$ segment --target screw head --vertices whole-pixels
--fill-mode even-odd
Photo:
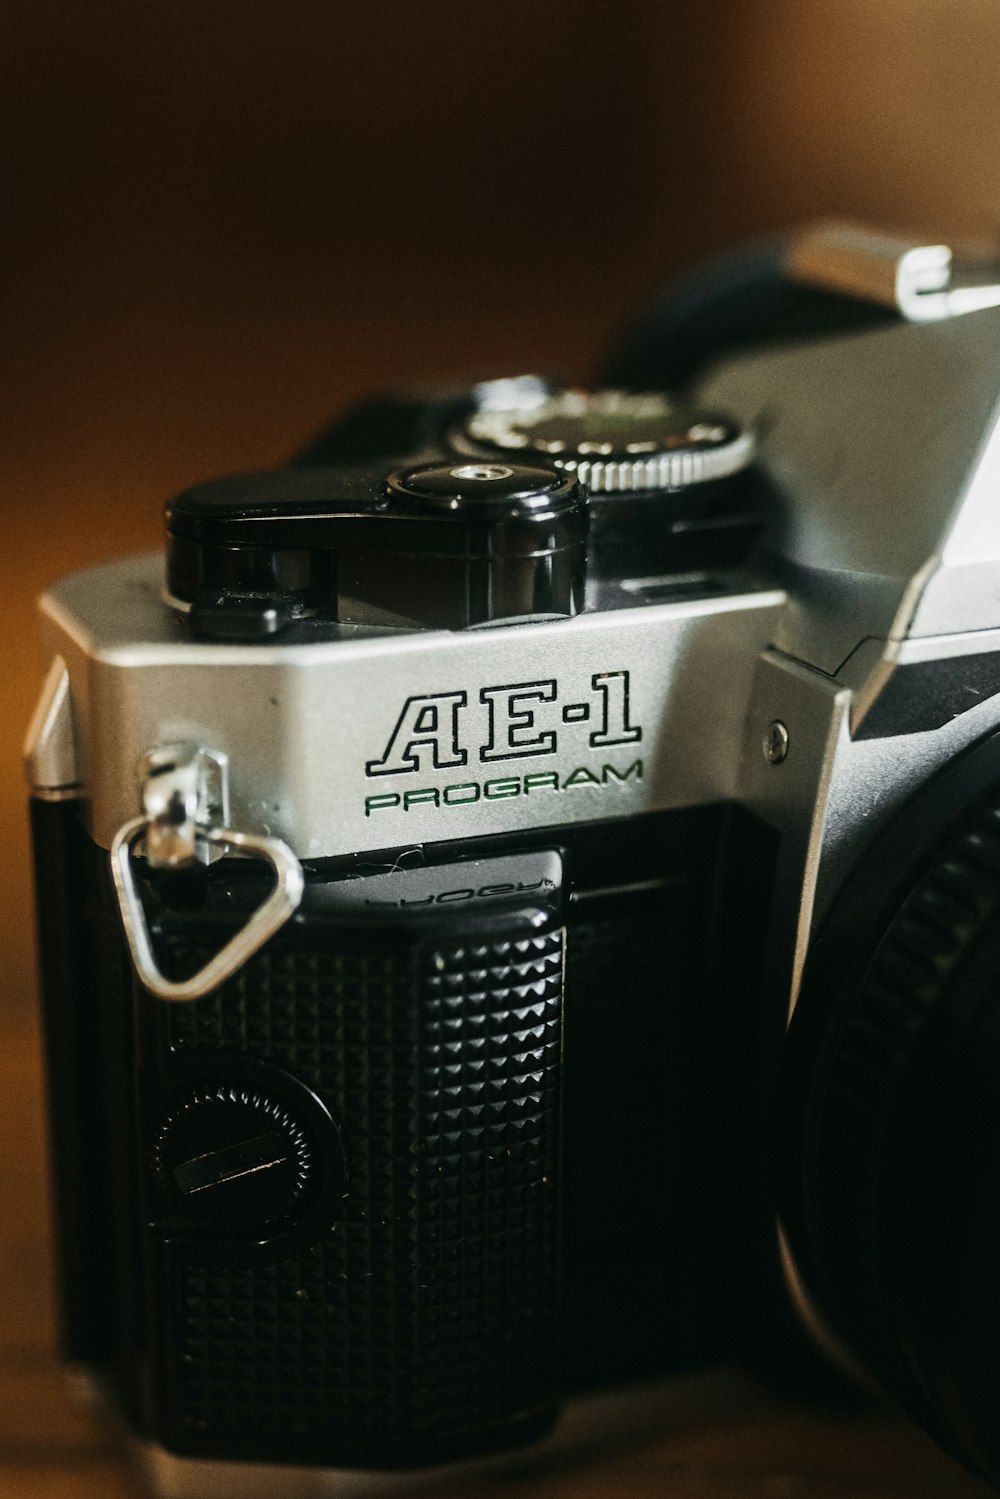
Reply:
[[[763,752],[766,760],[773,765],[778,765],[786,758],[789,747],[789,735],[786,725],[779,720],[773,720],[766,729],[763,740]]]

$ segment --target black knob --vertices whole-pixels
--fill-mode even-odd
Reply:
[[[380,548],[345,561],[345,579],[359,578],[370,596],[378,586],[397,609],[424,624],[455,628],[504,620],[573,615],[583,606],[589,516],[585,491],[574,475],[539,464],[458,459],[410,467],[393,473],[387,481],[389,504],[387,514],[406,542],[390,556]]]
[[[579,486],[551,467],[542,468],[483,461],[468,461],[432,464],[398,472],[389,479],[389,490],[396,496],[414,497],[430,509],[445,511],[457,518],[464,513],[473,518],[487,513],[511,517],[572,512],[580,502]]]
[[[154,1167],[165,1201],[167,1215],[195,1227],[239,1235],[264,1228],[288,1216],[304,1196],[314,1173],[313,1154],[303,1129],[285,1106],[243,1083],[222,1083],[193,1090],[163,1121],[154,1145]]]
[[[500,620],[576,614],[583,604],[589,514],[584,490],[575,477],[548,466],[459,461],[414,466],[390,475],[379,465],[360,470],[307,468],[228,478],[185,492],[167,507],[167,589],[195,632],[212,639],[264,640],[304,621],[396,628],[461,628]]]

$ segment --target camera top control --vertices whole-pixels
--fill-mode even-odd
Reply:
[[[766,498],[754,463],[755,441],[751,429],[712,405],[678,403],[661,391],[638,393],[614,389],[590,391],[560,387],[536,375],[485,381],[466,390],[377,396],[356,406],[318,436],[294,461],[299,468],[379,462],[386,469],[417,462],[459,463],[470,474],[473,466],[543,465],[579,479],[588,494],[588,608],[622,607],[624,596],[619,585],[627,579],[693,578],[741,567],[760,530]]]
[[[446,511],[456,515],[484,516],[488,510],[498,515],[539,515],[567,502],[566,486],[560,475],[551,468],[508,466],[497,463],[470,462],[423,465],[394,474],[389,478],[387,487],[394,498],[413,500],[428,511]],[[575,497],[570,490],[569,503],[575,503]]]
[[[679,489],[739,473],[751,459],[753,443],[749,433],[730,420],[713,412],[678,406],[666,396],[657,392],[635,394],[616,390],[597,391],[564,390],[548,393],[534,404],[523,402],[501,408],[485,403],[450,433],[455,448],[543,459],[577,475],[594,494],[604,495]]]
[[[581,479],[590,494],[591,554],[597,572],[607,581],[672,574],[694,576],[738,565],[759,531],[762,505],[752,461],[755,447],[752,431],[714,408],[680,403],[660,391],[558,389],[537,380],[495,381],[476,388],[477,406],[448,427],[444,440],[454,450],[474,457],[545,462]]]
[[[559,390],[538,379],[490,382],[465,395],[405,403],[388,398],[381,405],[406,408],[406,420],[391,441],[392,420],[377,421],[379,401],[346,418],[287,470],[231,477],[187,491],[167,506],[168,594],[201,639],[266,640],[303,621],[381,629],[462,628],[484,624],[569,617],[586,608],[622,607],[628,599],[617,585],[627,578],[701,573],[740,564],[762,521],[752,468],[753,438],[748,429],[713,411],[676,406],[666,395]],[[384,452],[365,434],[382,432]]]
[[[588,522],[585,492],[576,477],[547,466],[452,461],[414,464],[388,475],[383,467],[305,468],[237,476],[188,490],[167,507],[167,587],[172,602],[187,614],[194,634],[203,638],[253,641],[275,636],[297,621],[391,629],[457,628],[512,619],[571,616],[582,608]]]

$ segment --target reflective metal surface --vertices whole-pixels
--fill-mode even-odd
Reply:
[[[56,798],[76,795],[80,780],[69,675],[65,662],[59,655],[52,659],[39,701],[27,733],[24,749],[25,774],[36,794]]]
[[[791,596],[774,641],[781,650],[832,675],[868,637],[887,641],[1000,627],[1000,596],[995,585],[1000,558],[1000,506],[990,502],[1000,480],[1000,310],[919,326],[895,326],[739,358],[708,377],[698,398],[732,412],[757,432],[760,461],[775,486],[776,508],[773,542],[777,573]]]
[[[126,938],[136,971],[143,985],[160,1000],[186,1002],[205,996],[235,974],[291,918],[301,902],[304,889],[304,872],[291,850],[279,840],[235,831],[228,826],[228,760],[219,752],[184,744],[163,746],[146,754],[141,760],[139,779],[143,813],[120,828],[111,845],[111,869]],[[151,868],[176,869],[211,860],[212,853],[251,854],[269,863],[275,875],[274,889],[240,929],[197,973],[180,982],[166,978],[157,962],[132,864],[134,853],[141,847]]]
[[[809,226],[795,238],[788,262],[793,278],[832,291],[894,307],[909,321],[933,321],[960,316],[1000,305],[1000,259],[995,250],[957,261],[949,245],[924,244],[847,222],[832,221]]]
[[[347,629],[338,638],[314,644],[254,646],[197,643],[159,599],[160,558],[147,556],[70,577],[43,601],[45,648],[68,662],[92,834],[105,847],[139,810],[134,767],[151,746],[183,742],[209,744],[229,757],[233,822],[242,831],[281,838],[301,859],[605,818],[727,799],[734,795],[754,659],[772,636],[784,594],[775,588],[664,605],[625,607],[547,623],[459,632],[370,633]]]
[[[226,853],[253,855],[270,863],[275,875],[275,886],[267,898],[223,948],[193,976],[183,981],[172,981],[163,974],[156,959],[144,911],[132,869],[133,852],[146,836],[149,822],[143,817],[132,820],[120,829],[113,842],[111,852],[111,869],[131,958],[141,983],[157,998],[169,1002],[190,1002],[209,994],[237,973],[292,916],[303,898],[304,879],[301,867],[287,846],[278,840],[227,830],[212,830],[204,835]]]

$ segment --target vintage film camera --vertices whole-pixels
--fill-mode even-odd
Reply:
[[[956,286],[946,252],[828,227],[680,287],[631,333],[611,366],[619,388],[585,396],[533,378],[368,404],[332,427],[291,467],[193,488],[167,507],[167,560],[142,556],[65,579],[42,602],[47,682],[28,740],[66,1350],[109,1390],[161,1494],[246,1490],[248,1463],[277,1487],[326,1469],[411,1467],[491,1452],[541,1433],[566,1394],[738,1354],[777,1366],[796,1357],[778,1287],[782,1280],[813,1338],[866,1371],[973,1468],[1000,1476],[999,1123],[994,1101],[1000,898],[1000,309],[982,277]],[[680,402],[649,387],[686,383]]]

